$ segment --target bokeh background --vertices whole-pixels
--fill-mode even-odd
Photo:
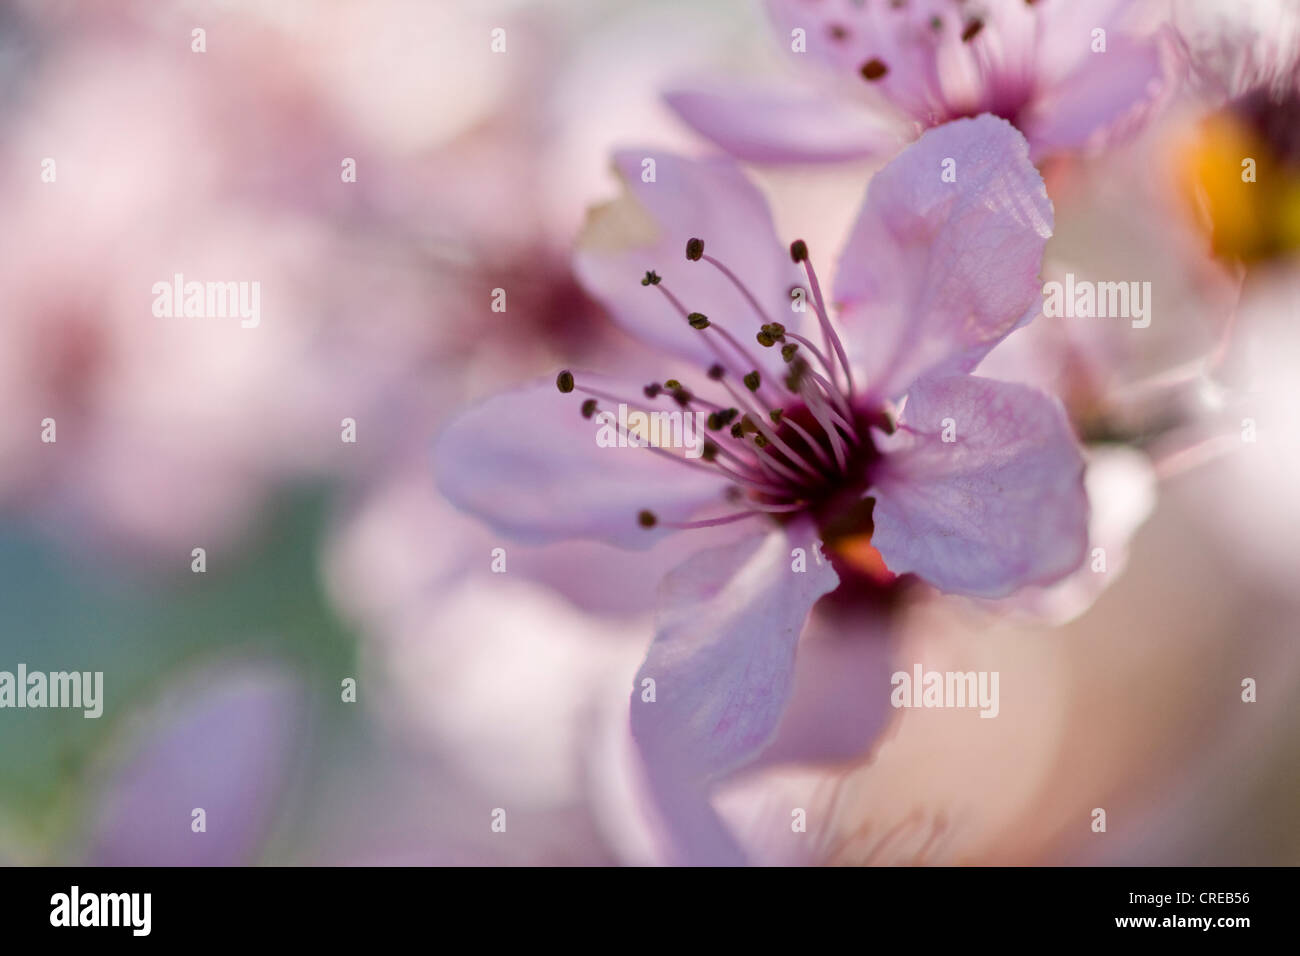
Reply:
[[[594,545],[518,548],[453,510],[434,489],[431,452],[441,425],[469,402],[520,381],[627,347],[571,276],[568,256],[588,206],[614,195],[610,150],[642,142],[698,155],[710,150],[661,103],[669,83],[783,70],[757,2],[356,0],[91,3],[10,0],[0,17],[0,669],[104,671],[103,718],[56,710],[0,711],[0,863],[599,864],[654,862],[623,740],[631,681],[650,638],[653,583],[671,554],[622,555]],[[1123,142],[1043,166],[1058,218],[1044,270],[1154,283],[1152,327],[1041,319],[991,358],[1003,376],[1032,380],[1063,395],[1100,466],[1088,478],[1109,568],[1070,591],[1011,609],[935,597],[900,612],[887,631],[815,620],[811,638],[865,650],[861,672],[828,667],[824,681],[877,679],[881,659],[1002,673],[1002,716],[919,710],[896,715],[856,758],[761,768],[726,786],[718,802],[741,835],[798,806],[817,807],[815,833],[795,853],[752,841],[758,860],[836,863],[1300,863],[1300,386],[1300,274],[1291,248],[1216,250],[1235,201],[1206,202],[1204,181],[1224,103],[1189,79],[1150,125]],[[784,235],[836,248],[874,165],[755,169]],[[175,274],[261,281],[262,323],[153,317],[151,286]],[[1295,154],[1280,153],[1277,170],[1300,181]],[[207,834],[191,833],[191,808],[207,810]],[[1108,832],[1091,832],[1094,807],[1107,808]],[[509,553],[507,574],[490,571],[495,547]],[[494,808],[510,813],[507,833],[491,831]],[[493,289],[508,289],[508,311],[491,311]],[[40,441],[44,418],[57,420],[57,443]],[[1240,700],[1245,677],[1258,681],[1258,702]],[[342,419],[356,420],[357,442],[340,441]],[[1258,422],[1258,441],[1241,441],[1242,419]],[[356,183],[340,180],[343,159],[356,160]],[[341,700],[343,679],[357,680],[356,703]],[[489,49],[495,28],[506,30],[506,53]],[[206,572],[190,570],[195,547],[206,549]]]

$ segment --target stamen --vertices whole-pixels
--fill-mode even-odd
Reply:
[[[838,466],[841,472],[847,470],[847,456],[841,439],[829,417],[829,409],[817,392],[809,387],[804,387],[803,393],[807,407],[820,424],[830,444]]]
[[[784,331],[782,336],[791,339],[807,348],[822,365],[826,370],[828,374],[834,374],[834,367],[831,362],[823,352],[809,339],[799,334],[788,331]]]
[[[820,321],[827,344],[828,353],[833,348],[843,368],[846,381],[846,393],[851,396],[853,392],[852,374],[844,348],[838,336],[831,325],[820,285],[808,254],[807,244],[802,240],[796,240],[791,246],[791,257],[797,263],[802,263],[808,278],[814,298],[814,307]]]
[[[847,414],[851,413],[848,401],[836,386],[814,370],[803,358],[796,353],[783,348],[782,353],[787,363],[791,365],[791,373],[786,377],[785,384],[790,393],[799,394],[805,377],[811,377],[825,393],[827,397]],[[799,337],[804,344],[808,344],[807,340]]]
[[[664,527],[680,530],[687,530],[707,528],[731,523],[749,518],[760,516],[762,512],[754,510],[750,510],[731,514],[716,518],[684,522],[657,522]],[[650,514],[653,519],[653,514],[648,512],[642,512],[643,515]],[[653,527],[653,524],[647,525],[643,524],[642,527]]]
[[[740,422],[732,428],[732,436],[739,439],[754,452],[756,464],[774,480],[779,482],[783,479],[788,482],[803,486],[808,484],[807,478],[763,452],[757,440],[762,436],[751,430],[747,432]],[[745,421],[752,424],[752,420],[747,415]],[[813,473],[820,481],[822,476]]]
[[[748,502],[747,505],[755,510],[766,513],[787,513],[801,510],[807,507],[807,502],[803,501],[797,501],[783,504],[767,504],[755,502]]]
[[[787,491],[782,484],[760,481],[756,473],[745,474],[724,466],[715,460],[717,454],[723,454],[743,469],[752,469],[756,463],[742,458],[714,443],[708,441],[701,456],[707,465],[658,447],[641,443],[639,436],[635,447],[641,447],[688,466],[712,471],[715,469],[724,473],[731,479],[768,494],[782,494]],[[624,405],[633,410],[648,414],[654,413],[636,403],[604,390],[576,384],[571,373],[566,370],[560,374],[561,386],[568,384],[568,391],[577,390],[592,396],[583,403],[581,410],[584,418],[591,418],[598,409],[597,398]],[[675,379],[664,384],[673,386],[674,398],[685,407],[692,401],[704,401],[695,398],[685,391]],[[631,435],[625,427],[615,422],[615,426],[622,436],[631,439]],[[740,412],[735,409],[731,409],[727,422]],[[709,416],[711,424],[714,416],[719,412],[715,412]]]
[[[809,431],[792,418],[784,417],[782,421],[799,435],[812,450],[822,464],[833,471],[835,467],[819,442],[815,440]]]
[[[790,495],[789,490],[783,486],[765,482],[753,477],[747,477],[715,460],[711,462],[721,471],[738,483],[761,493],[775,496]],[[715,453],[727,453],[720,446],[710,443],[707,447],[715,448]]]
[[[728,281],[738,290],[758,316],[766,323],[772,324],[772,320],[766,311],[749,289],[727,266],[711,255],[701,253],[701,259],[709,263],[719,270]]]
[[[663,285],[656,283],[657,288],[684,319],[695,328],[702,330],[710,327],[708,319],[700,313],[694,313],[687,311],[678,298]],[[720,363],[726,368],[733,368],[727,360],[721,349],[712,337],[707,337],[707,343]],[[721,327],[714,327],[727,339],[733,341]],[[702,319],[703,324],[696,324]],[[699,316],[693,320],[692,316]]]
[[[860,444],[861,440],[858,435],[852,423],[840,414],[832,407],[827,404],[826,409],[827,414],[836,425],[845,432],[849,440],[855,444]]]
[[[774,430],[762,420],[763,412],[759,410],[728,382],[724,380],[723,384],[736,399],[738,404],[748,409],[751,414],[745,416],[744,421],[750,422],[771,444],[775,446],[795,465],[812,477],[822,481],[823,476],[778,436]],[[792,480],[796,479],[798,475],[792,475]]]
[[[625,426],[616,421],[612,423],[622,437],[628,440],[629,447],[642,448],[685,466],[706,471],[712,474],[722,471],[735,480],[748,484],[765,493],[778,494],[786,493],[786,489],[778,484],[770,484],[759,481],[756,477],[746,477],[738,475],[715,461],[712,457],[706,458],[701,454],[702,462],[687,457],[683,454],[677,454],[661,447],[644,442],[643,437],[638,435],[635,442],[632,441],[633,436]],[[750,464],[736,459],[739,464],[746,467]],[[715,445],[717,452],[725,453],[725,450]]]

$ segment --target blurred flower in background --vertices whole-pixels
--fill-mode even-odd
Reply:
[[[990,601],[862,582],[816,603],[802,632],[786,709],[749,764],[715,782],[707,803],[747,861],[778,863],[1296,863],[1295,738],[1300,671],[1295,634],[1296,312],[1294,109],[1300,31],[1294,3],[996,3],[969,14],[943,3],[937,42],[919,4],[904,14],[882,3],[830,30],[835,4],[632,2],[185,2],[9,2],[0,7],[0,196],[6,209],[0,332],[0,670],[103,672],[104,716],[67,709],[0,709],[0,859],[13,863],[620,864],[670,861],[674,831],[653,799],[630,729],[628,699],[655,631],[656,585],[699,546],[667,539],[636,553],[592,541],[516,544],[452,506],[435,488],[434,437],[476,400],[568,365],[630,372],[645,355],[586,292],[570,264],[590,208],[609,199],[611,154],[637,144],[694,158],[732,151],[770,200],[777,233],[841,249],[875,169],[926,127],[987,109],[1012,118],[1029,139],[1056,214],[1040,280],[1151,283],[1148,326],[1120,317],[1040,314],[987,355],[977,372],[1055,394],[1085,452],[1092,521],[1085,564],[1059,584]],[[1001,712],[890,708],[891,674],[914,667],[1001,673]],[[261,317],[156,315],[154,285],[184,280],[259,283]],[[791,63],[790,32],[807,15],[807,54]],[[1108,53],[1091,53],[1094,28],[1107,28]],[[876,19],[884,47],[862,47]]]
[[[944,0],[868,4],[848,1],[764,0],[777,40],[795,73],[777,88],[770,81],[702,83],[673,90],[667,99],[687,123],[738,157],[761,162],[823,161],[892,152],[909,132],[986,112],[1007,119],[1025,134],[1036,160],[1059,151],[1094,148],[1140,125],[1172,87],[1175,66],[1163,37],[1144,23],[1144,3],[1119,0],[1090,4],[996,0],[970,8]]]

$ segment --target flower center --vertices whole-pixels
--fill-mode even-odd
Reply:
[[[1023,112],[1033,98],[1035,86],[1034,61],[1029,55],[1008,55],[1005,37],[995,29],[987,29],[989,14],[968,11],[963,0],[954,0],[950,9],[935,8],[928,16],[921,17],[904,2],[892,0],[887,9],[895,18],[895,45],[906,52],[908,61],[928,62],[923,72],[912,63],[910,78],[891,90],[910,113],[932,125],[989,112],[1018,126]],[[970,62],[979,78],[977,84],[946,82],[937,60],[952,34],[969,50]],[[870,55],[859,64],[858,75],[869,84],[891,83],[891,62],[882,55]],[[1001,11],[1009,17],[1034,17],[1033,30],[1039,30],[1035,0],[1026,0],[1025,9]],[[853,38],[852,32],[840,24],[830,25],[831,41],[845,44]]]
[[[686,244],[686,259],[717,269],[742,295],[760,323],[754,340],[763,348],[779,348],[787,370],[776,382],[760,371],[754,350],[700,312],[689,311],[652,269],[640,280],[643,286],[658,291],[675,314],[704,337],[715,360],[705,371],[702,381],[689,386],[673,379],[644,386],[644,400],[632,400],[577,381],[567,369],[556,377],[559,391],[585,394],[580,413],[591,419],[606,401],[653,415],[653,405],[671,401],[682,411],[706,414],[708,435],[696,460],[683,452],[634,441],[627,442],[690,467],[709,469],[730,481],[726,496],[736,509],[720,515],[686,522],[661,521],[654,512],[644,508],[635,517],[642,527],[703,528],[766,515],[779,522],[804,513],[828,530],[848,517],[858,528],[862,499],[870,485],[871,466],[879,457],[869,433],[872,426],[892,430],[893,422],[884,410],[855,408],[853,378],[843,345],[829,321],[825,300],[805,243],[800,239],[791,245],[792,260],[803,266],[823,339],[822,346],[772,320],[757,298],[731,269],[705,251],[704,241],[695,237]]]

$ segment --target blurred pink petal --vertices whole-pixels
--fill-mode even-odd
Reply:
[[[830,162],[866,156],[891,155],[903,144],[899,132],[849,103],[827,97],[820,90],[716,83],[673,89],[665,94],[666,103],[690,126],[737,159],[765,163],[804,162]]]
[[[235,665],[221,671],[209,668],[182,693],[173,687],[169,699],[149,713],[150,724],[134,739],[134,755],[115,771],[113,781],[92,813],[95,823],[87,860],[93,865],[121,866],[244,865],[255,863],[302,730],[303,715],[299,690],[287,676],[273,669]],[[206,832],[192,831],[195,809],[204,810]]]

